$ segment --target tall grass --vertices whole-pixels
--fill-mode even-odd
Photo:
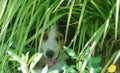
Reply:
[[[28,61],[33,54],[37,53],[40,49],[44,32],[50,25],[58,23],[60,25],[62,22],[65,27],[66,25],[65,36],[65,41],[70,40],[66,37],[70,37],[68,34],[70,30],[70,27],[73,27],[75,31],[74,34],[75,34],[70,41],[69,45],[64,45],[67,47],[64,47],[67,52],[71,57],[71,59],[75,60],[75,64],[71,63],[66,69],[65,73],[68,73],[74,70],[78,71],[80,73],[93,73],[92,71],[94,71],[94,73],[101,73],[107,72],[109,65],[111,65],[115,58],[119,52],[115,52],[118,51],[120,46],[119,42],[120,36],[119,30],[120,28],[119,13],[120,1],[118,0],[102,0],[104,1],[96,0],[67,0],[69,1],[61,0],[9,0],[0,0],[0,73],[15,73],[22,72],[22,69],[20,72],[18,69],[20,66],[22,60],[24,62],[21,57],[22,57],[24,53],[24,57],[29,59],[25,59],[25,64],[29,62],[26,61]],[[28,57],[27,57],[26,53],[29,52]],[[33,58],[32,58],[29,63],[30,65],[31,60],[35,59]],[[114,63],[117,67],[117,63],[118,62]],[[12,49],[12,52],[8,51]],[[15,60],[16,57],[20,57],[16,59]],[[13,61],[10,59],[14,59]],[[34,42],[33,44],[31,43]]]

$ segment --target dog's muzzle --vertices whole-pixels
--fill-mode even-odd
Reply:
[[[54,55],[55,57],[55,52],[51,50],[47,50],[49,51],[46,51],[46,57],[48,58],[45,58],[46,64],[50,67],[54,66],[55,62],[56,64],[56,59],[53,59]]]

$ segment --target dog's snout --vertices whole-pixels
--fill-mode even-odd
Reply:
[[[50,50],[49,49],[46,53],[46,56],[49,58],[53,58],[54,54],[54,51]]]

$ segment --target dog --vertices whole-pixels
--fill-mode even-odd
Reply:
[[[65,53],[63,49],[63,45],[65,45],[64,35],[59,31],[57,26],[58,25],[54,24],[50,26],[51,27],[47,29],[44,34],[41,46],[40,51],[43,55],[42,59],[40,59],[40,60],[36,65],[34,71],[35,69],[35,73],[41,73],[41,72],[43,68],[43,66],[47,65],[48,67],[48,72],[52,71],[53,70],[58,70],[60,73],[62,70],[62,66],[65,65],[65,61],[68,57],[66,53]]]

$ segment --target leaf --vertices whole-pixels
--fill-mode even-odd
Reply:
[[[22,71],[22,73],[27,73],[28,72],[28,68],[27,64],[28,56],[29,52],[27,52],[25,56],[23,53],[22,57],[19,56],[14,53],[14,51],[10,50],[7,51],[8,53],[12,58],[14,60],[20,63],[20,68],[18,69]]]
[[[101,56],[100,56],[93,58],[93,63],[100,63],[102,59]]]
[[[59,71],[57,70],[53,70],[48,73],[59,73]]]
[[[31,62],[30,67],[30,71],[32,71],[32,70],[38,61],[42,58],[42,54],[41,53],[37,53],[31,57],[29,61],[30,64]]]
[[[74,59],[77,59],[77,56],[73,49],[69,48],[70,47],[63,46],[63,47],[69,56],[70,56]]]
[[[41,73],[47,73],[48,69],[48,65],[46,65],[43,69]]]
[[[98,67],[96,68],[95,69],[95,73],[97,73],[101,72],[102,68],[103,67]]]
[[[74,65],[70,65],[72,66],[69,66],[69,69],[68,67],[64,73],[79,73],[75,70],[75,66]]]
[[[82,62],[80,61],[76,64],[76,68],[78,69],[79,72],[82,66]]]
[[[21,57],[15,54],[13,50],[8,50],[7,52],[12,58],[12,60],[14,60],[20,63],[22,63]]]

